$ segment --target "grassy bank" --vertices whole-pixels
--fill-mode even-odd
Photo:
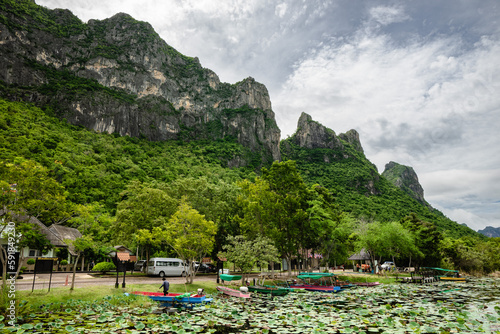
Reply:
[[[124,288],[115,288],[112,286],[97,286],[78,288],[71,290],[67,288],[53,288],[49,293],[45,290],[25,291],[18,291],[16,294],[17,299],[26,304],[29,311],[34,312],[43,308],[48,308],[53,310],[63,308],[72,308],[72,305],[80,307],[82,303],[91,303],[103,301],[113,302],[123,304],[135,304],[131,306],[146,305],[151,304],[150,298],[139,296],[132,298],[126,298],[125,293],[130,293],[134,291],[145,291],[160,292],[159,284],[129,284]],[[216,293],[216,282],[196,282],[190,285],[180,284],[171,284],[169,292],[175,293],[196,292],[199,288],[203,288],[207,294]]]

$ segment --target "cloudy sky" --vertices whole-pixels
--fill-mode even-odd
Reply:
[[[35,0],[39,4],[51,8],[67,8],[85,22],[91,19],[105,19],[119,12],[125,12],[140,20],[149,22],[165,41],[185,55],[199,58],[202,65],[216,72],[222,81],[234,83],[250,76],[267,86],[283,139],[293,134],[302,111],[339,134],[353,128],[359,132],[366,155],[382,172],[386,163],[394,161],[414,168],[424,189],[427,201],[451,218],[476,230],[489,226],[500,227],[500,33],[500,2],[493,0],[354,1],[350,0],[122,0]]]

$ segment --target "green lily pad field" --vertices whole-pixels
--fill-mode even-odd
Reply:
[[[40,307],[38,311],[19,318],[15,328],[0,323],[0,331],[4,333],[482,333],[500,333],[500,279],[477,279],[466,283],[437,283],[425,285],[405,284],[385,284],[377,286],[349,289],[334,294],[310,292],[302,293],[292,293],[282,297],[253,294],[251,299],[245,301],[219,294],[214,294],[212,303],[188,309],[165,308],[155,303],[148,303],[139,307],[136,299],[145,297],[132,295],[111,296],[95,301],[68,300],[63,308]]]

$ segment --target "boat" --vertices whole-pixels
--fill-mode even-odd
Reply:
[[[381,284],[378,282],[354,282],[355,285],[365,287],[371,287],[376,286]]]
[[[333,273],[326,273],[306,272],[302,272],[297,276],[306,275],[312,276],[327,277],[332,277],[336,275]]]
[[[435,281],[460,282],[465,282],[467,281],[465,277],[461,277],[458,270],[454,270],[432,267],[423,267],[419,269],[422,269],[426,271],[427,271],[426,275],[430,275],[433,276]]]
[[[217,290],[227,295],[236,297],[245,298],[243,299],[251,298],[251,294],[249,293],[223,286],[217,286]]]
[[[442,276],[438,278],[440,281],[457,282],[465,282],[467,281],[465,277],[454,277]]]
[[[255,285],[253,286],[248,286],[248,290],[254,292],[266,294],[270,294],[273,296],[282,296],[287,295],[290,291],[290,290],[286,288],[274,287],[270,287]]]
[[[237,275],[223,274],[219,274],[219,278],[223,281],[231,281],[240,280],[242,279],[242,275]]]
[[[177,293],[169,293],[165,295],[160,292],[153,292],[135,291],[131,293],[137,295],[142,295],[147,296],[153,300],[160,302],[165,305],[178,305],[193,306],[193,304],[202,304],[211,302],[213,298],[207,298],[207,296],[203,294],[199,294],[183,293],[185,294]]]
[[[338,286],[308,286],[303,289],[307,291],[322,292],[333,293],[340,292],[341,288]]]
[[[332,293],[341,291],[341,286],[335,284],[333,278],[334,274],[330,273],[301,273],[296,277],[300,279],[305,283],[292,283],[289,288],[298,289],[303,289],[307,291],[313,291],[328,292]]]

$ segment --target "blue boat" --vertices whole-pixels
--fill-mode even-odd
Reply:
[[[184,294],[178,293],[169,293],[166,295],[160,292],[149,292],[135,291],[131,293],[137,295],[142,295],[147,296],[153,300],[160,302],[165,305],[177,305],[189,307],[195,306],[192,304],[202,304],[211,302],[213,298],[209,298],[205,295],[185,293]]]

